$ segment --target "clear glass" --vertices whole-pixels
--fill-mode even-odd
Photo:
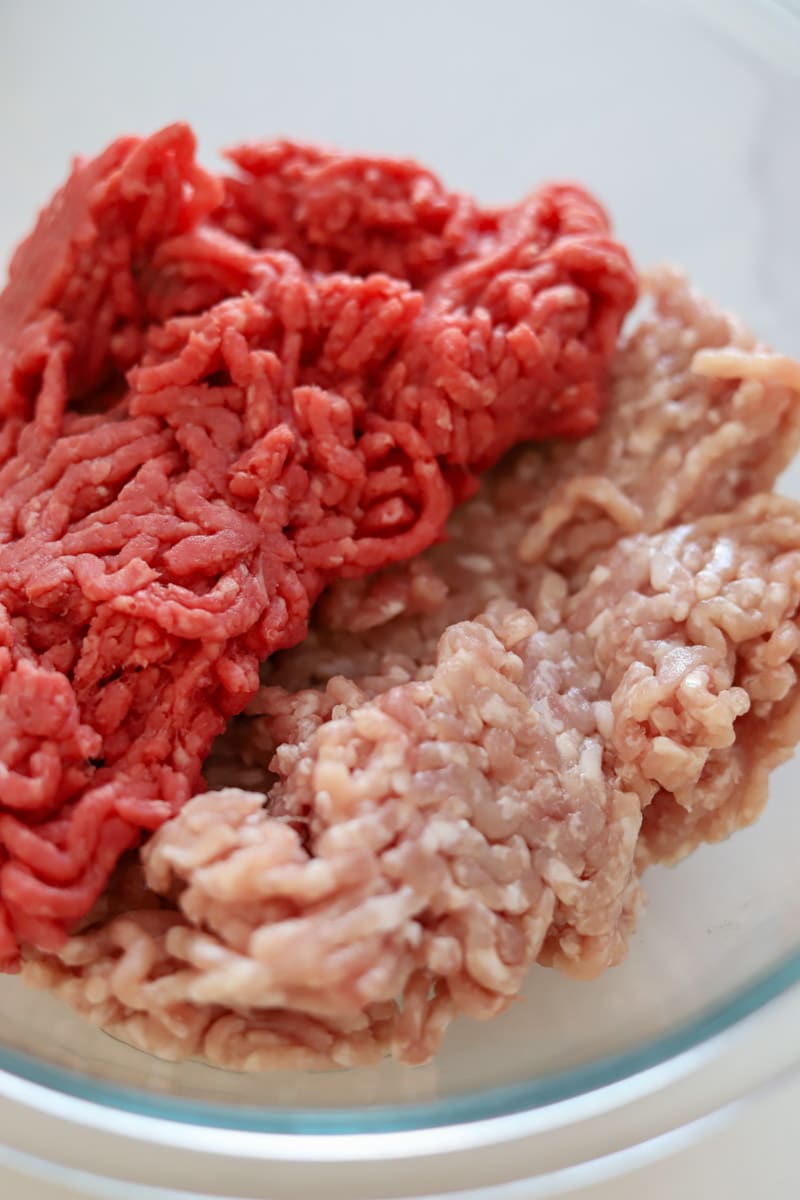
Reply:
[[[784,351],[800,353],[796,272],[800,257],[800,162],[795,124],[800,105],[800,22],[777,3],[648,3],[643,0],[432,3],[416,0],[389,7],[360,3],[247,6],[247,27],[220,24],[218,5],[142,2],[121,40],[118,6],[87,0],[77,6],[48,5],[45,29],[34,6],[13,5],[4,15],[0,57],[0,159],[13,164],[0,195],[0,251],[6,254],[75,151],[93,152],[122,128],[151,129],[183,113],[193,120],[205,152],[247,136],[281,133],[419,157],[453,184],[493,201],[509,199],[547,176],[575,176],[602,194],[640,265],[668,259],[686,265],[695,281]],[[0,1068],[61,1091],[116,1107],[198,1124],[302,1133],[363,1132],[447,1124],[551,1104],[626,1077],[708,1039],[800,981],[800,805],[800,762],[794,760],[774,775],[768,809],[759,823],[722,846],[708,847],[674,870],[653,870],[646,879],[651,902],[624,964],[588,985],[539,969],[531,974],[523,1000],[488,1027],[460,1021],[433,1064],[413,1070],[386,1063],[374,1069],[328,1074],[233,1075],[196,1064],[171,1065],[138,1053],[79,1021],[54,1000],[0,977]],[[188,25],[199,48],[192,61],[216,63],[213,80],[175,52]],[[800,497],[800,469],[792,469],[783,486]],[[38,63],[32,72],[25,49],[35,43]]]

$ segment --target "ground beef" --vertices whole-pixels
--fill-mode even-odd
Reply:
[[[30,983],[53,988],[86,1016],[142,1048],[176,1059],[199,1053],[214,1064],[241,1069],[362,1064],[389,1052],[404,1062],[426,1061],[457,1011],[488,1018],[508,1006],[536,960],[588,978],[621,960],[643,898],[640,874],[649,861],[674,859],[753,820],[765,801],[768,771],[789,755],[800,732],[800,504],[766,493],[800,442],[800,367],[762,349],[666,270],[647,281],[652,308],[627,335],[614,362],[611,406],[598,430],[579,445],[520,450],[487,478],[480,494],[450,518],[450,540],[412,563],[328,591],[306,643],[271,660],[248,715],[233,723],[206,767],[207,780],[224,788],[194,799],[153,837],[142,853],[143,870],[119,879],[93,922],[56,955],[35,955],[23,968]]]
[[[178,124],[146,140],[123,138],[92,162],[80,162],[13,259],[0,315],[0,966],[14,967],[20,942],[53,949],[98,898],[119,856],[180,809],[195,790],[211,742],[258,688],[258,662],[303,638],[312,604],[331,580],[362,575],[415,555],[439,538],[454,503],[475,491],[477,475],[520,439],[587,433],[598,419],[606,370],[622,319],[636,297],[636,276],[595,200],[573,185],[544,187],[513,208],[485,211],[414,164],[350,157],[282,143],[234,150],[235,175],[219,178],[197,166],[192,132]]]

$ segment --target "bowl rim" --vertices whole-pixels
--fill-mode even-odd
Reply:
[[[518,1183],[525,1185],[525,1200],[551,1200],[588,1186],[596,1187],[653,1165],[683,1150],[689,1149],[708,1136],[725,1128],[754,1103],[784,1089],[795,1081],[799,1070],[795,1067],[784,1071],[776,1078],[729,1102],[723,1107],[641,1141],[556,1170],[497,1185],[491,1184],[448,1193],[447,1200],[519,1200]],[[148,1183],[134,1183],[74,1166],[62,1166],[38,1155],[0,1145],[0,1165],[51,1187],[68,1187],[103,1200],[120,1197],[120,1184],[125,1187],[124,1200],[238,1200],[233,1196],[154,1186]],[[417,1200],[446,1200],[428,1195]]]

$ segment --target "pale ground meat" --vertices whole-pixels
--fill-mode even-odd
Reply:
[[[390,1053],[403,1062],[420,1063],[434,1054],[454,1014],[490,1017],[507,1007],[536,961],[588,978],[621,960],[642,902],[641,871],[652,860],[673,860],[754,820],[765,801],[769,770],[790,754],[800,733],[797,674],[800,657],[800,505],[768,492],[800,441],[800,367],[757,348],[749,335],[691,292],[678,274],[661,270],[646,281],[651,305],[619,347],[608,414],[596,433],[576,445],[518,451],[451,520],[449,542],[380,577],[339,585],[323,600],[307,641],[272,661],[250,713],[232,726],[206,769],[210,792],[193,800],[149,841],[138,865],[127,868],[88,926],[56,955],[32,955],[22,969],[28,982],[54,989],[84,1015],[135,1045],[171,1059],[196,1056],[236,1070],[364,1064]]]

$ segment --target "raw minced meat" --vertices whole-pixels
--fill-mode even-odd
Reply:
[[[487,478],[480,493],[451,517],[448,542],[376,577],[336,584],[323,599],[306,642],[269,662],[248,714],[233,723],[205,767],[208,782],[221,788],[193,799],[156,833],[83,932],[54,955],[32,955],[23,970],[29,982],[54,989],[84,1014],[138,1046],[172,1058],[201,1054],[214,1064],[242,1069],[362,1064],[389,1052],[406,1063],[429,1059],[456,1012],[487,1018],[508,1006],[536,961],[588,978],[621,960],[643,900],[641,872],[650,861],[672,860],[753,820],[764,803],[769,770],[789,755],[800,732],[800,505],[768,492],[800,441],[800,367],[764,350],[667,270],[647,282],[653,309],[626,336],[614,362],[609,412],[581,445],[519,450]]]
[[[303,639],[311,606],[326,585],[410,558],[436,541],[454,504],[475,491],[478,474],[521,439],[584,434],[598,421],[607,367],[623,317],[636,298],[636,275],[596,201],[571,184],[545,187],[512,208],[483,210],[413,163],[351,157],[285,143],[245,146],[231,153],[236,172],[219,178],[196,164],[191,130],[177,124],[148,139],[122,138],[91,162],[80,162],[12,260],[9,283],[0,298],[0,966],[15,967],[20,943],[54,949],[100,895],[119,856],[180,809],[198,787],[202,763],[215,737],[257,690],[259,661]]]

